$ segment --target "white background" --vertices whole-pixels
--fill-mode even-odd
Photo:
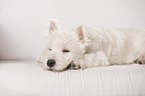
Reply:
[[[73,28],[74,28],[80,24],[92,26],[107,26],[111,27],[130,26],[137,26],[145,28],[145,0],[0,0],[0,59],[19,59],[23,60],[30,59],[34,59],[39,56],[44,48],[45,44],[45,39],[44,32],[46,25],[50,18],[54,18],[58,19],[62,30]]]

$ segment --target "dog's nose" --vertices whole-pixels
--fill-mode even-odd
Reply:
[[[47,66],[49,67],[53,67],[55,64],[55,60],[51,59],[50,58],[47,62]]]

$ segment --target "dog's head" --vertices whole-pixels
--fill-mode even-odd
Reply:
[[[56,20],[52,19],[49,23],[48,32],[47,31],[48,37],[48,42],[47,46],[42,55],[39,59],[39,63],[41,63],[45,69],[48,69],[56,71],[62,71],[66,69],[69,65],[73,63],[73,61],[78,60],[78,59],[83,57],[86,51],[85,46],[86,46],[85,42],[86,36],[85,29],[81,26],[80,26],[74,31],[60,31],[59,28],[58,22]]]

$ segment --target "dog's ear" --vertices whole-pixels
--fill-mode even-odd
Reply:
[[[85,41],[86,37],[86,28],[85,30],[84,26],[80,26],[76,28],[75,32],[77,36],[81,42]]]
[[[50,33],[56,31],[60,30],[59,29],[58,21],[55,19],[51,18],[50,22],[48,24],[49,31]]]

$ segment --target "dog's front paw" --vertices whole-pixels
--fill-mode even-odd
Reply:
[[[81,68],[79,65],[77,65],[73,64],[72,67],[73,70],[77,70]]]
[[[73,63],[69,64],[67,67],[67,69],[76,70],[80,69],[81,67],[80,66]]]

